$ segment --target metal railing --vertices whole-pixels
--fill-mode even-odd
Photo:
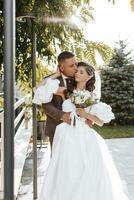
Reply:
[[[27,128],[25,125],[26,120],[25,117],[25,113],[27,112],[31,113],[30,112],[29,110],[28,112],[25,104],[25,97],[20,99],[14,104],[14,111],[15,111],[20,108],[21,108],[20,111],[15,118],[14,123],[14,127],[17,128],[15,132],[14,139],[14,162],[15,160],[14,167],[14,195],[16,199],[18,192],[22,174],[23,168],[25,162],[27,151],[29,144],[30,139],[32,134],[32,124],[29,119],[29,125]],[[4,112],[3,110],[0,114],[0,131],[1,135],[0,140],[0,192],[2,193],[4,190]]]
[[[4,0],[3,2],[4,14],[4,105],[5,109],[4,116],[4,145],[5,143],[4,150],[4,162],[6,163],[4,167],[4,198],[7,200],[14,200],[14,145],[14,136],[15,132],[14,123],[14,93],[15,71],[15,54],[16,50],[15,46],[16,24],[16,5],[16,1],[14,0]],[[36,107],[37,106],[33,105],[33,158],[33,199],[37,199],[37,155],[36,144],[37,132],[36,111]],[[31,56],[32,66],[32,87],[33,89],[36,85],[36,42],[35,25],[33,17],[32,18],[32,52]]]

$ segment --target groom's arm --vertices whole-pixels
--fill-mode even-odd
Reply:
[[[70,125],[71,123],[71,121],[70,112],[64,112],[58,109],[54,106],[52,102],[44,104],[43,105],[44,110],[45,108],[45,113],[52,118],[58,122],[62,121]]]
[[[55,120],[59,122],[62,118],[64,113],[63,111],[58,109],[54,106],[52,102],[48,103],[43,104],[43,107],[45,111],[46,115],[48,115]]]

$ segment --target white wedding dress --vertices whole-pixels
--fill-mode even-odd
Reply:
[[[75,112],[75,106],[71,102],[69,98],[63,102],[62,108],[66,113],[71,111],[72,123],[75,115],[76,122],[75,126],[62,123],[57,126],[55,133],[52,150],[52,156],[44,181],[41,191],[40,195],[39,200],[129,200],[128,196],[123,190],[122,183],[106,144],[103,138],[94,130],[87,125],[84,121],[85,120],[78,117]],[[49,80],[45,86],[41,86],[35,93],[35,96],[33,100],[34,103],[43,103],[51,101],[52,97],[52,93],[56,91],[59,86],[58,80]],[[86,111],[91,113],[95,115],[101,119],[106,123],[113,119],[114,115],[111,110],[111,106],[101,102],[90,107],[86,108]]]

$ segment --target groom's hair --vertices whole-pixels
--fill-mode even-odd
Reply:
[[[75,56],[73,53],[67,51],[63,51],[63,52],[59,54],[58,59],[58,64],[65,60],[66,59],[67,59],[71,58]]]

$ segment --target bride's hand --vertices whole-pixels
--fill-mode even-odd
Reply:
[[[80,108],[77,108],[76,110],[77,114],[81,117],[89,120],[92,121],[92,125],[94,123],[100,126],[102,126],[104,124],[103,120],[100,119],[96,116],[89,113],[86,113],[84,109]]]
[[[77,115],[78,115],[82,118],[86,118],[86,113],[84,109],[82,108],[77,108],[76,111]]]

